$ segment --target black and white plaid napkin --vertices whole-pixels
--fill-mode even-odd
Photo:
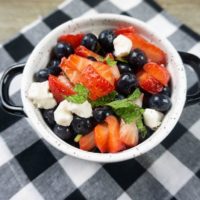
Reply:
[[[171,134],[158,146],[150,152],[135,159],[119,163],[102,165],[97,163],[93,163],[73,158],[63,154],[47,144],[44,140],[37,135],[28,124],[26,119],[10,116],[0,109],[0,200],[5,200],[9,199],[16,200],[80,200],[85,199],[98,200],[128,200],[132,199],[137,200],[160,200],[164,199],[199,200],[200,196],[200,107],[198,104],[185,109],[178,123]],[[140,0],[68,0],[58,7],[56,11],[43,19],[40,19],[24,29],[13,39],[0,47],[0,73],[13,63],[25,61],[37,43],[48,33],[54,28],[60,24],[81,15],[86,15],[91,16],[97,13],[118,13],[128,15],[144,21],[153,27],[154,29],[168,38],[178,50],[184,51],[188,51],[200,56],[200,36],[170,16],[157,4],[151,0],[144,1]],[[19,94],[19,77],[15,79],[10,91],[14,98]],[[189,81],[188,84],[191,90],[197,85],[192,72],[189,68],[187,71]]]

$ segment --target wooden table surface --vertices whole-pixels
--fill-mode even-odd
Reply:
[[[40,16],[46,16],[50,12],[55,9],[57,5],[64,1],[62,0],[6,0],[0,0],[0,44],[6,41],[13,36],[22,28],[30,23],[36,19]],[[200,0],[155,0],[171,14],[192,28],[200,34]]]

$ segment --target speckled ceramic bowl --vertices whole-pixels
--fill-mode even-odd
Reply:
[[[23,108],[8,105],[4,97],[2,100],[4,107],[9,111],[15,114],[20,114],[25,113],[31,125],[46,141],[59,150],[66,154],[79,158],[91,161],[107,163],[110,162],[117,162],[133,158],[141,155],[147,152],[156,146],[172,131],[180,116],[186,101],[186,75],[183,63],[178,53],[168,40],[155,33],[154,31],[143,22],[136,19],[120,15],[106,14],[103,14],[94,16],[74,19],[59,26],[48,34],[35,48],[28,60],[26,64],[23,72],[21,90],[21,95],[23,103]],[[137,146],[121,152],[112,154],[110,153],[103,154],[84,151],[68,144],[57,137],[46,124],[38,109],[36,109],[32,103],[27,97],[27,92],[33,80],[33,74],[42,68],[45,68],[50,58],[50,54],[52,47],[56,45],[57,39],[61,34],[71,33],[88,32],[98,33],[104,29],[115,28],[121,26],[128,26],[133,25],[141,34],[166,52],[167,63],[167,67],[171,75],[172,85],[172,95],[171,99],[172,103],[172,107],[166,115],[161,125],[151,137]],[[5,91],[3,91],[1,96],[5,96]],[[18,69],[17,74],[20,70],[18,64]],[[4,74],[4,79],[6,74],[8,71]]]

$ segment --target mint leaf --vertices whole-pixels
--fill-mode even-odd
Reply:
[[[143,123],[142,118],[143,117],[138,118],[136,121],[136,125],[139,131],[139,133],[140,133],[142,138],[145,138],[147,134],[147,130]]]
[[[138,88],[136,89],[135,90],[128,98],[128,100],[133,101],[137,99],[141,96],[141,92]]]
[[[128,105],[130,106],[125,109],[123,108],[119,108],[115,110],[115,113],[122,118],[125,122],[126,123],[132,123],[132,122],[137,120],[141,115],[141,111],[140,113],[141,108],[136,105],[132,104],[133,105]]]
[[[119,100],[106,104],[111,107],[112,107],[112,108],[116,114],[117,115],[123,119],[126,123],[130,123],[134,121],[141,116],[141,109],[140,107],[136,105],[131,102],[130,102],[126,99],[122,99],[124,100]]]
[[[93,108],[94,107],[102,106],[110,102],[114,101],[115,98],[117,93],[115,92],[117,91],[114,91],[109,94],[94,101],[90,101],[90,102]]]
[[[105,104],[107,105],[111,107],[113,107],[112,108],[116,114],[117,115],[123,119],[126,123],[130,123],[137,120],[138,118],[142,118],[143,111],[144,110],[137,105],[136,104],[135,105],[133,101],[140,97],[141,93],[139,89],[136,89],[128,98],[121,100],[112,101],[112,102]]]
[[[76,93],[75,95],[67,96],[64,98],[67,100],[74,103],[81,104],[85,102],[87,100],[89,91],[88,90],[86,87],[81,84],[77,84],[77,86],[76,84],[74,90]]]
[[[113,59],[109,57],[106,58],[106,63],[110,66],[112,67],[116,65],[117,63],[118,62]]]

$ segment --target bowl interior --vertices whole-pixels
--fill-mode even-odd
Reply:
[[[185,102],[186,92],[186,79],[183,65],[177,52],[171,44],[164,38],[158,35],[149,27],[144,23],[136,19],[120,15],[106,14],[102,14],[88,18],[77,18],[61,25],[49,33],[36,47],[30,56],[24,70],[23,74],[21,91],[22,99],[25,111],[29,117],[29,121],[36,131],[53,146],[65,153],[79,158],[99,162],[116,162],[132,158],[140,155],[150,150],[162,141],[172,130],[179,118]],[[167,67],[171,74],[172,86],[172,107],[163,120],[162,124],[152,136],[142,143],[135,147],[118,153],[112,154],[109,153],[105,154],[96,153],[83,151],[68,144],[57,137],[45,123],[39,111],[34,107],[32,103],[27,97],[27,92],[33,80],[33,74],[42,68],[45,68],[49,62],[51,50],[56,43],[58,38],[61,34],[68,33],[73,34],[83,32],[92,32],[97,34],[101,31],[105,29],[115,28],[121,26],[128,26],[133,25],[139,33],[158,46],[166,52],[167,63]]]

